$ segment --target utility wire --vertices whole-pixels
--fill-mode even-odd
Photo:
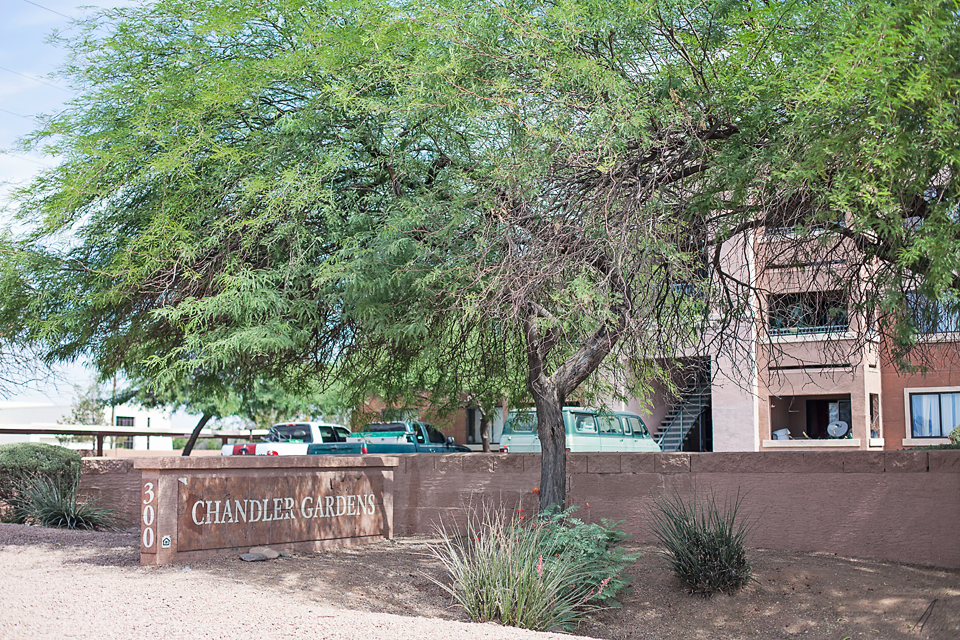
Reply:
[[[41,166],[48,167],[52,166],[51,164],[35,160],[28,157],[17,154],[10,153],[0,152],[0,155],[18,158]]]
[[[75,20],[72,17],[59,12],[39,4],[30,0],[23,0],[23,1],[35,6],[66,18],[70,20]]]
[[[33,117],[20,114],[1,108],[0,107],[0,112],[4,112],[5,113],[23,118],[32,120],[34,118]]]
[[[69,93],[74,93],[68,89],[62,87],[39,79],[35,77],[24,74],[10,69],[5,67],[0,66],[0,70],[3,70],[35,81],[39,83],[47,85]]]

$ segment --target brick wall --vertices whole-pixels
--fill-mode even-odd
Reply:
[[[745,516],[757,523],[750,544],[755,547],[836,553],[840,555],[960,568],[960,450],[936,451],[706,453],[702,454],[572,454],[568,455],[569,503],[578,507],[576,515],[586,520],[623,520],[622,528],[640,542],[652,542],[643,525],[654,498],[663,491],[687,495],[692,487],[715,491],[720,497],[742,495]],[[411,454],[399,456],[393,484],[394,528],[396,535],[432,534],[436,523],[462,521],[465,505],[495,502],[508,509],[523,508],[532,513],[539,498],[532,490],[539,485],[539,454]],[[81,489],[85,495],[97,495],[120,511],[132,526],[139,522],[140,476],[129,459],[84,459]]]
[[[115,509],[122,521],[124,527],[139,527],[141,484],[141,472],[133,466],[133,458],[93,457],[81,459],[81,479],[79,493],[82,498],[95,498],[104,506]]]
[[[892,451],[888,452],[782,452],[683,454],[572,454],[568,455],[569,504],[578,506],[577,516],[586,520],[624,520],[621,526],[639,542],[653,542],[643,523],[654,498],[662,492],[688,494],[693,486],[727,496],[742,495],[745,516],[757,524],[750,544],[755,547],[836,553],[840,555],[960,568],[960,451]],[[395,530],[397,535],[430,534],[438,520],[450,523],[463,519],[463,506],[493,499],[509,509],[534,507],[538,498],[532,491],[539,483],[539,456],[535,454],[460,454],[434,455],[403,455],[394,477]]]

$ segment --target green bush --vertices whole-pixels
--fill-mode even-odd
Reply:
[[[543,554],[556,557],[563,555],[575,558],[585,576],[580,582],[595,594],[588,601],[607,607],[620,607],[615,596],[629,584],[623,577],[623,570],[638,559],[639,555],[627,555],[619,545],[631,537],[617,527],[621,523],[602,518],[600,523],[585,523],[571,515],[575,508],[570,509],[544,517],[540,520],[531,522],[531,526],[543,529]]]
[[[441,525],[437,528],[442,541],[430,549],[450,574],[451,584],[438,583],[478,622],[498,621],[502,624],[537,630],[556,628],[571,629],[586,612],[612,602],[613,593],[626,586],[620,575],[624,567],[636,559],[611,547],[628,536],[607,525],[587,525],[570,517],[568,512],[524,523],[511,521],[499,510],[485,509],[468,517],[465,537],[453,535]]]
[[[948,435],[949,440],[951,444],[960,446],[960,426],[955,427]]]
[[[67,487],[79,480],[80,471],[80,454],[63,447],[38,443],[13,443],[0,446],[0,499],[6,506],[0,513],[0,521],[5,522],[23,523],[25,515],[21,508],[20,488],[24,483],[36,478],[44,478],[59,486]]]
[[[715,495],[700,496],[695,489],[687,500],[677,495],[667,497],[662,495],[657,498],[650,516],[649,529],[665,549],[657,554],[668,562],[668,566],[691,592],[708,595],[719,592],[730,593],[742,588],[752,577],[752,569],[746,555],[745,540],[751,529],[740,516],[742,500],[739,492],[734,500],[725,500],[720,506]]]
[[[79,477],[69,484],[60,483],[49,478],[41,476],[36,476],[31,479],[23,481],[19,488],[18,505],[24,514],[26,522],[46,527],[94,530],[112,530],[117,528],[118,520],[114,510],[98,506],[95,500],[89,500],[81,503],[78,499]]]

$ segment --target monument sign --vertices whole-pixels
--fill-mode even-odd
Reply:
[[[244,552],[247,547],[270,545],[280,550],[312,550],[392,537],[393,510],[391,485],[397,458],[370,456],[314,456],[188,457],[144,458],[134,461],[142,476],[141,525],[141,565],[154,565]]]

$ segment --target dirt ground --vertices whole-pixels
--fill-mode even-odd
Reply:
[[[671,573],[661,567],[652,547],[630,547],[643,555],[628,571],[634,586],[622,595],[622,608],[592,613],[574,632],[579,635],[610,639],[767,640],[777,638],[806,638],[819,640],[898,639],[954,640],[960,638],[960,571],[868,561],[827,555],[754,550],[751,555],[757,581],[737,594],[706,598],[686,594]],[[0,560],[10,554],[46,554],[70,571],[71,558],[83,558],[84,571],[103,570],[103,578],[120,575],[131,587],[156,575],[174,583],[188,580],[196,592],[224,595],[224,589],[251,590],[268,602],[272,595],[309,609],[317,608],[429,618],[435,621],[469,622],[467,617],[429,577],[443,579],[441,567],[428,553],[429,538],[405,538],[317,554],[298,554],[264,562],[246,563],[236,557],[155,568],[138,567],[138,538],[132,533],[64,532],[16,525],[0,525]],[[32,565],[49,576],[52,570],[36,562],[23,568],[27,576]],[[7,571],[0,561],[0,581]]]

